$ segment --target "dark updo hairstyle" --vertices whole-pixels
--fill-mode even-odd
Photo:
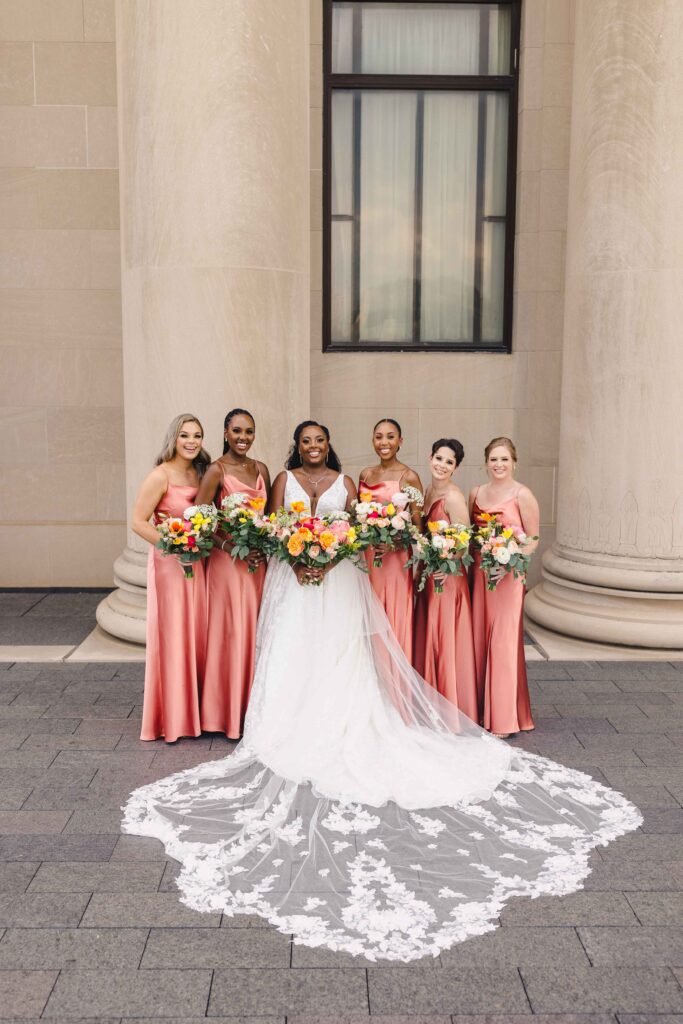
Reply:
[[[319,423],[315,420],[310,420],[299,423],[295,429],[293,436],[293,441],[285,465],[286,470],[293,470],[302,466],[302,460],[299,451],[299,441],[302,433],[308,426],[317,426],[324,432],[329,444],[330,438],[330,433],[328,429],[325,425]],[[341,472],[341,464],[339,459],[330,443],[326,461],[326,465],[333,470],[337,472]]]
[[[464,458],[465,453],[462,445],[459,440],[452,438],[440,438],[433,443],[431,451],[433,457],[440,447],[447,447],[453,452],[456,462],[456,468],[460,465]]]
[[[393,425],[397,430],[400,438],[402,435],[402,430],[400,425],[397,420],[389,417],[384,417],[377,421],[377,422],[373,428],[373,434],[381,423],[387,422]]]
[[[227,413],[224,420],[224,431],[228,429],[230,423],[233,417],[237,415],[246,415],[255,423],[254,417],[248,410],[240,408],[234,408]],[[226,438],[224,439],[223,450],[223,456],[229,451],[229,444]]]

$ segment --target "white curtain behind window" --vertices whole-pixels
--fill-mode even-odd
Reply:
[[[409,342],[412,338],[412,310],[414,238],[415,124],[416,94],[412,92],[382,92],[363,92],[361,130],[360,277],[360,336],[363,341]]]
[[[424,127],[424,174],[422,274],[421,336],[424,340],[442,342],[471,339],[473,331],[473,301],[476,205],[478,94],[464,93],[426,93],[425,98]]]

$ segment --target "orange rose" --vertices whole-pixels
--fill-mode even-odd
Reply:
[[[299,556],[302,552],[304,548],[304,543],[298,534],[295,534],[289,538],[287,546],[289,554],[295,557]]]
[[[257,511],[261,511],[264,507],[266,503],[265,498],[261,497],[257,497],[259,498],[250,499],[248,503],[251,508]]]
[[[296,535],[304,542],[310,542],[313,538],[313,533],[307,527],[303,527],[298,529]]]
[[[295,513],[299,514],[303,512],[305,508],[305,503],[301,501],[291,502],[291,508]]]
[[[440,527],[439,522],[435,521],[430,521],[427,523],[427,527],[430,533],[434,534],[439,532]]]
[[[324,550],[326,550],[335,544],[336,540],[335,534],[330,531],[323,531],[319,536],[319,540]]]

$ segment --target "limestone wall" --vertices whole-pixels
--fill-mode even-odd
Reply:
[[[105,585],[111,583],[111,565],[125,538],[125,490],[124,473],[114,19],[113,0],[1,0],[0,5],[0,364],[0,418],[4,443],[0,447],[0,526],[3,531],[0,585]]]

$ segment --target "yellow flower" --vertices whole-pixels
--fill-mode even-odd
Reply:
[[[298,534],[294,534],[289,539],[287,546],[289,554],[295,557],[301,554],[304,548],[304,543]]]
[[[298,529],[296,536],[300,537],[303,542],[310,542],[313,538],[313,533],[307,528],[303,527]]]
[[[180,537],[175,537],[173,540],[173,544],[176,545],[181,545],[185,543],[186,538],[187,537],[184,536]]]
[[[305,503],[301,501],[291,502],[291,508],[296,514],[303,512],[305,508]]]
[[[470,539],[470,535],[467,531],[463,531],[458,534],[458,539],[463,545],[468,543]]]
[[[357,535],[355,527],[350,527],[348,531],[347,538],[348,542],[353,543],[356,539]]]
[[[359,493],[359,498],[361,502],[368,502],[372,501],[372,496],[371,492],[361,490]]]
[[[334,544],[336,540],[335,535],[330,531],[323,531],[319,536],[320,543],[324,550],[326,550]]]
[[[427,523],[427,527],[430,533],[434,534],[439,532],[439,521],[430,521]]]
[[[394,515],[396,511],[395,507],[393,503],[389,503],[386,508],[387,515],[392,516]]]
[[[249,506],[256,511],[260,511],[264,508],[265,504],[265,498],[259,497],[258,498],[250,499],[249,502]]]
[[[503,530],[503,535],[506,539],[510,539],[513,535],[514,531],[510,528],[507,528]]]
[[[245,516],[240,516],[239,520],[237,521],[241,524],[245,524],[247,521],[247,517]]]

